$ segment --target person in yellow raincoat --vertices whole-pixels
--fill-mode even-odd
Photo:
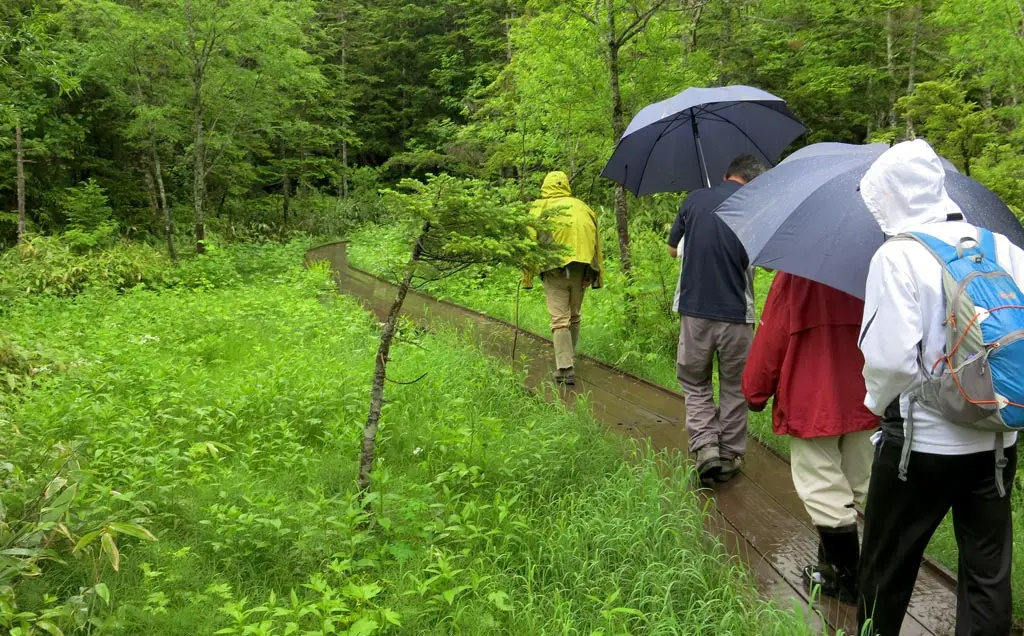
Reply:
[[[593,210],[583,202],[573,197],[568,176],[562,171],[553,171],[545,177],[541,190],[541,198],[534,202],[530,213],[538,217],[545,213],[550,213],[555,226],[550,240],[570,248],[563,258],[560,267],[540,272],[544,288],[547,308],[550,316],[556,366],[555,381],[567,385],[575,385],[574,364],[575,350],[579,339],[582,301],[587,287],[600,288],[602,284],[602,255],[597,217]],[[524,271],[523,286],[527,289],[532,288],[533,272]]]

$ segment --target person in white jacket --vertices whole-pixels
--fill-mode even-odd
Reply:
[[[911,403],[933,363],[944,353],[945,337],[942,267],[924,246],[913,240],[887,240],[873,256],[868,275],[863,323],[859,345],[865,357],[866,407],[882,418],[882,431],[877,435],[873,469],[867,499],[860,571],[858,618],[862,634],[898,636],[927,544],[943,518],[952,510],[959,557],[956,636],[1009,634],[1012,620],[1011,572],[1012,552],[1011,497],[998,494],[995,448],[996,434],[951,424],[924,401]],[[880,156],[860,182],[860,195],[888,238],[914,230],[954,245],[963,237],[978,238],[977,228],[965,222],[960,209],[949,197],[944,186],[945,172],[936,153],[922,140],[897,144]],[[1019,287],[1024,287],[1024,252],[999,234],[995,235],[996,262],[1012,276]],[[1007,493],[1012,488],[1016,467],[1016,433],[1003,434],[1008,464],[1001,474]],[[900,476],[907,415],[913,418],[913,432],[904,474]]]

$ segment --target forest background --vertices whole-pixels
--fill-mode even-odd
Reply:
[[[147,241],[173,253],[201,249],[215,240],[259,240],[297,233],[341,236],[357,223],[385,215],[377,191],[401,179],[440,172],[517,186],[521,200],[534,198],[542,173],[554,168],[570,172],[576,192],[593,205],[615,209],[623,266],[630,268],[629,229],[662,231],[679,202],[676,194],[635,201],[597,177],[630,115],[689,86],[739,83],[758,86],[783,97],[811,129],[796,145],[826,140],[858,143],[923,136],[962,170],[987,184],[1018,210],[1024,207],[1024,133],[1020,127],[1024,70],[1024,4],[1016,0],[500,0],[10,0],[0,8],[0,247],[36,236],[71,232],[71,242],[88,248],[119,237]]]

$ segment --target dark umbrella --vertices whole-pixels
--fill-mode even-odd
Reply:
[[[721,178],[736,155],[749,154],[772,166],[785,148],[808,128],[793,115],[782,99],[760,89],[747,86],[727,86],[714,88],[690,88],[669,99],[645,107],[633,118],[601,175],[621,184],[638,196],[659,192],[687,191],[710,186],[710,177]]]
[[[827,143],[809,146],[795,153],[736,192],[716,212],[737,235],[747,251],[753,264],[815,280],[863,299],[870,259],[885,238],[877,223],[857,192],[860,180],[874,161],[889,148],[889,144],[854,145]],[[1005,235],[1015,244],[1024,248],[1024,230],[1012,212],[1001,199],[976,180],[958,173],[948,161],[943,160],[946,170],[946,189],[951,198],[959,205],[967,221]]]

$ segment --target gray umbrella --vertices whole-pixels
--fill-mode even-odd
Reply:
[[[870,259],[886,238],[856,190],[861,179],[875,159],[889,148],[888,144],[855,145],[823,143],[801,149],[739,190],[722,204],[716,212],[737,235],[747,251],[752,264],[790,273],[820,282],[863,299]],[[1024,230],[1012,212],[1001,199],[977,181],[958,173],[949,161],[943,160],[946,170],[946,188],[949,195],[960,207],[967,221],[1005,235],[1015,244],[1024,248]]]
[[[638,196],[659,192],[687,191],[710,186],[711,178],[720,179],[732,160],[740,154],[750,154],[769,165],[774,165],[785,148],[807,129],[793,114],[781,98],[757,88],[738,85],[712,88],[689,88],[671,98],[644,108],[633,118],[601,175],[621,184]]]

